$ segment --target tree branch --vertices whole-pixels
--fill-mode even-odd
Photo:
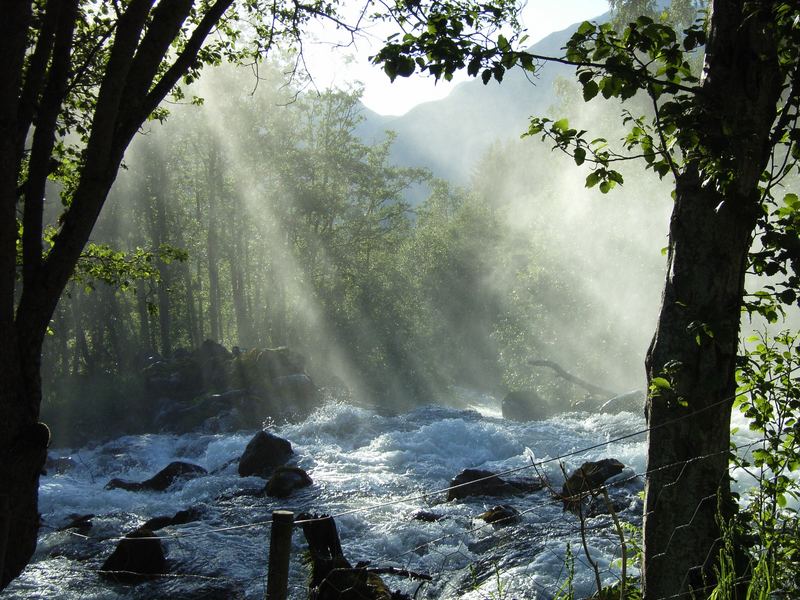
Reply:
[[[123,95],[123,106],[120,112],[124,119],[131,112],[137,112],[135,107],[145,99],[163,61],[168,53],[171,43],[177,38],[183,24],[190,12],[193,4],[192,0],[174,0],[169,2],[161,2],[153,12],[151,22],[145,35],[140,44],[133,61]]]
[[[75,21],[78,10],[78,0],[59,0],[58,22],[53,49],[53,57],[42,98],[39,105],[24,192],[23,233],[23,286],[31,285],[41,266],[42,260],[42,239],[44,199],[46,182],[50,172],[50,160],[55,141],[58,116],[66,93],[69,77]]]
[[[592,68],[609,72],[624,72],[629,70],[624,67],[600,63],[573,61],[563,58],[535,54],[523,51],[518,51],[516,55],[526,55],[541,62],[551,62],[573,66],[577,67]],[[661,85],[670,90],[675,91],[683,91],[688,93],[695,94],[700,91],[700,87],[691,87],[669,81],[661,80],[648,74],[641,72],[636,73],[644,81],[651,84]]]
[[[17,226],[16,215],[17,193],[19,170],[19,147],[17,121],[20,108],[19,102],[25,53],[28,46],[28,36],[32,14],[32,1],[4,0],[0,4],[0,82],[0,179],[0,338],[7,339],[14,333],[12,329],[15,295]],[[5,365],[14,359],[0,348],[0,361]],[[10,348],[12,344],[2,344],[2,348]],[[14,383],[4,382],[10,386]],[[6,395],[0,394],[4,400]]]
[[[131,115],[127,122],[123,127],[127,131],[134,127],[131,136],[144,120],[152,113],[185,73],[190,69],[195,61],[202,46],[212,29],[217,26],[223,15],[232,4],[234,0],[217,0],[208,10],[196,27],[181,53],[148,94],[146,98],[141,104],[138,111]]]
[[[34,50],[30,57],[27,68],[23,77],[23,86],[20,94],[17,133],[20,146],[19,154],[20,158],[24,152],[23,146],[32,122],[45,79],[48,64],[53,48],[57,25],[63,4],[60,0],[51,0],[47,3],[36,41]]]

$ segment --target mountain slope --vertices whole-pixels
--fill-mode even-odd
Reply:
[[[404,115],[397,117],[382,116],[364,109],[365,120],[359,126],[359,135],[368,143],[381,139],[388,128],[398,135],[392,151],[392,161],[399,166],[424,166],[430,168],[436,176],[461,184],[466,183],[476,162],[494,141],[518,137],[526,130],[530,116],[544,114],[555,101],[553,83],[557,77],[572,76],[575,67],[550,63],[543,66],[535,79],[530,80],[519,68],[508,72],[501,85],[493,80],[485,86],[478,79],[461,83],[444,99],[419,105]],[[567,29],[551,34],[531,47],[530,51],[539,55],[559,56],[563,53],[561,49],[579,25],[575,24]],[[603,21],[608,15],[604,15],[596,19]]]

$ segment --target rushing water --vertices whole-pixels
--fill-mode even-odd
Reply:
[[[296,464],[309,472],[315,483],[284,501],[239,492],[264,488],[263,479],[238,477],[236,460],[254,433],[125,436],[95,447],[54,451],[71,456],[78,465],[67,473],[42,477],[40,498],[43,526],[37,552],[27,571],[6,590],[4,597],[85,599],[140,598],[264,598],[270,511],[279,508],[335,515],[345,554],[353,562],[367,560],[375,567],[395,566],[434,577],[419,589],[417,598],[552,598],[568,580],[567,544],[574,554],[574,587],[578,597],[592,594],[595,578],[583,551],[578,517],[564,510],[548,490],[510,498],[477,498],[447,502],[441,491],[464,468],[479,468],[499,472],[523,467],[615,439],[644,428],[641,415],[571,413],[543,422],[520,423],[503,421],[492,408],[462,409],[428,406],[406,414],[388,415],[332,402],[302,422],[271,427],[273,432],[292,441]],[[136,585],[114,584],[96,574],[120,537],[154,516],[169,515],[191,506],[203,510],[201,521],[162,529],[171,575]],[[613,456],[627,466],[613,495],[622,518],[636,523],[642,510],[636,494],[643,484],[634,474],[644,472],[644,436],[637,436],[573,455],[561,461],[568,472],[586,461]],[[601,514],[586,521],[587,544],[605,585],[618,578],[620,545],[609,516]],[[134,492],[103,489],[111,477],[143,481],[175,459],[206,467],[210,475],[178,483],[165,492]],[[306,598],[307,571],[300,558],[306,541],[298,530],[294,537],[290,587],[291,598]],[[487,508],[500,503],[512,505],[523,514],[517,524],[498,528],[475,518]],[[95,514],[86,537],[57,529],[69,522],[71,514]],[[394,576],[385,578],[391,588],[414,593],[421,582]],[[539,468],[559,490],[564,478],[556,460]],[[412,518],[421,509],[444,516],[436,522],[424,522]],[[513,476],[536,476],[532,469],[524,469]]]

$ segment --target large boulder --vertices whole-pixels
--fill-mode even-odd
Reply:
[[[283,375],[275,378],[272,382],[275,397],[279,402],[284,412],[290,415],[297,415],[301,417],[309,414],[315,407],[319,405],[320,393],[310,376],[305,373],[293,373],[295,374]]]
[[[300,354],[285,347],[278,348],[254,349],[245,352],[239,353],[231,363],[231,377],[234,384],[240,387],[255,388],[272,387],[273,383],[277,378],[297,374],[305,373],[305,358]]]
[[[606,480],[621,473],[625,466],[618,460],[610,458],[594,462],[588,461],[571,473],[562,487],[560,496],[564,504],[565,510],[576,510],[585,495],[600,488]]]
[[[167,565],[164,551],[160,540],[155,538],[153,531],[141,528],[125,536],[103,564],[101,570],[105,575],[118,581],[127,582],[135,582],[147,576],[167,574]]]
[[[544,400],[533,390],[520,390],[508,393],[502,403],[502,414],[504,419],[518,421],[544,420],[553,416],[555,412],[549,403]]]
[[[297,467],[278,467],[270,478],[265,487],[265,492],[268,496],[281,498],[285,498],[291,495],[295,490],[312,485],[313,482],[309,475],[302,469]]]
[[[295,454],[289,441],[262,430],[255,434],[247,445],[239,462],[238,471],[241,477],[252,476],[257,476],[269,478],[277,467],[283,466]]]
[[[202,367],[192,356],[182,356],[169,360],[158,360],[147,365],[142,372],[144,378],[145,388],[149,396],[160,398],[169,398],[177,400],[185,400],[194,397],[204,389]]]
[[[542,482],[537,480],[521,480],[507,481],[489,471],[474,469],[465,469],[452,480],[448,492],[447,500],[461,499],[473,496],[508,496],[527,493],[540,490],[543,486]]]
[[[203,386],[207,390],[224,390],[229,386],[228,366],[233,356],[225,347],[214,341],[207,339],[201,345],[195,353],[195,359],[199,364],[201,369]]]
[[[644,409],[646,399],[646,395],[643,390],[634,390],[629,392],[615,396],[603,402],[598,409],[602,412],[613,413],[615,414],[623,411],[641,414]]]
[[[167,402],[154,421],[159,429],[179,433],[186,433],[202,429],[209,432],[222,432],[260,425],[269,410],[268,403],[261,399],[253,396],[243,389],[233,389],[220,393],[205,393],[188,400],[177,402]]]
[[[206,475],[207,471],[203,467],[185,462],[177,461],[171,463],[151,478],[142,482],[134,482],[121,479],[113,479],[106,484],[105,489],[109,490],[116,489],[122,489],[130,491],[164,491],[174,483],[179,480],[184,480]]]

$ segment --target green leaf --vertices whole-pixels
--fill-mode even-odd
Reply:
[[[672,389],[671,383],[665,378],[661,377],[655,377],[651,379],[650,385],[652,389],[653,388],[660,390],[668,390]]]
[[[576,165],[580,166],[585,161],[586,151],[584,148],[575,148],[574,155],[574,160]]]
[[[588,21],[584,21],[579,27],[576,32],[576,34],[581,36],[585,36],[591,32],[594,32],[595,27],[592,23]]]
[[[554,122],[551,129],[563,132],[569,129],[569,123],[567,118],[563,118]]]
[[[583,99],[587,102],[594,98],[598,94],[599,90],[598,84],[594,81],[588,81],[583,87]]]

